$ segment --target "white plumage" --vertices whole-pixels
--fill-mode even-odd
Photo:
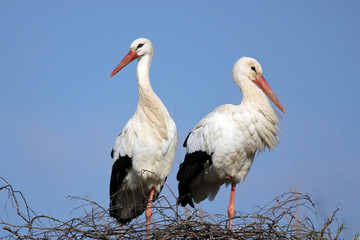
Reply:
[[[266,95],[270,98],[279,109],[285,113],[284,109],[269,86],[266,82],[262,75],[262,69],[260,65],[255,59],[243,57],[236,62],[233,69],[233,77],[235,82],[241,90],[243,94],[243,99],[240,105],[227,104],[218,107],[202,119],[190,133],[185,141],[186,153],[185,160],[180,166],[177,178],[179,182],[179,203],[185,207],[187,203],[194,207],[194,200],[197,204],[207,198],[212,201],[218,192],[222,184],[232,184],[232,192],[228,209],[229,217],[229,227],[231,230],[231,220],[234,216],[235,212],[234,207],[234,198],[236,185],[244,180],[248,173],[257,151],[261,152],[267,148],[271,149],[278,144],[277,127],[278,119]]]
[[[146,210],[147,227],[149,227],[151,212],[151,204],[157,197],[161,190],[165,180],[171,170],[174,159],[177,142],[177,133],[175,124],[173,120],[162,102],[152,89],[149,78],[149,71],[150,65],[153,55],[153,47],[149,39],[141,38],[136,40],[131,44],[129,52],[114,70],[110,77],[114,75],[134,59],[138,59],[137,72],[138,95],[139,95],[137,108],[134,115],[127,123],[117,138],[111,154],[114,162],[113,165],[110,186],[110,215],[115,218],[120,223],[126,223],[140,215]]]

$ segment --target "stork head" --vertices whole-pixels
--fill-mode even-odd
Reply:
[[[259,62],[256,60],[252,58],[246,57],[242,57],[234,64],[233,71],[233,75],[235,82],[238,78],[237,75],[241,75],[240,79],[241,78],[245,78],[245,81],[249,80],[255,83],[269,98],[283,113],[287,113],[286,112],[282,105],[263,76],[262,68]]]
[[[145,56],[149,56],[151,59],[153,55],[153,47],[151,41],[145,38],[137,38],[130,46],[130,50],[128,53],[121,61],[113,71],[110,75],[111,78],[114,75],[135,59],[140,59]]]

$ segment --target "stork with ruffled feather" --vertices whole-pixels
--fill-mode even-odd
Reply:
[[[186,154],[184,161],[180,166],[177,176],[179,193],[179,203],[183,206],[189,205],[194,207],[194,201],[198,203],[206,199],[213,200],[217,194],[222,184],[231,185],[230,201],[228,206],[229,228],[232,229],[232,220],[235,215],[235,209],[234,205],[236,185],[244,180],[250,169],[256,152],[262,152],[267,148],[272,149],[279,142],[277,134],[278,130],[278,118],[267,97],[284,113],[286,113],[280,102],[264,78],[261,65],[254,58],[242,57],[235,64],[233,68],[233,79],[242,92],[243,99],[240,105],[226,104],[218,107],[202,119],[189,134],[184,143]]]

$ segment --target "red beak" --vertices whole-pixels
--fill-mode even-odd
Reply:
[[[136,52],[130,50],[129,52],[121,61],[113,71],[110,75],[109,78],[110,78],[122,69],[131,62],[137,58],[138,58],[138,56]]]
[[[256,77],[255,81],[254,81],[263,91],[270,99],[282,112],[286,114],[286,112],[282,105],[274,93],[269,85],[266,81],[263,76],[259,77]]]

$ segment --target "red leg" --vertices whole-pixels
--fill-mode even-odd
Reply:
[[[149,232],[150,226],[151,214],[151,210],[153,199],[154,193],[155,191],[154,186],[151,190],[148,201],[147,207],[145,213],[146,221],[147,235],[147,239],[149,236]]]
[[[236,184],[232,183],[231,190],[230,200],[229,202],[228,211],[229,223],[228,227],[231,231],[232,227],[232,220],[235,215],[235,209],[234,205],[235,195]]]

